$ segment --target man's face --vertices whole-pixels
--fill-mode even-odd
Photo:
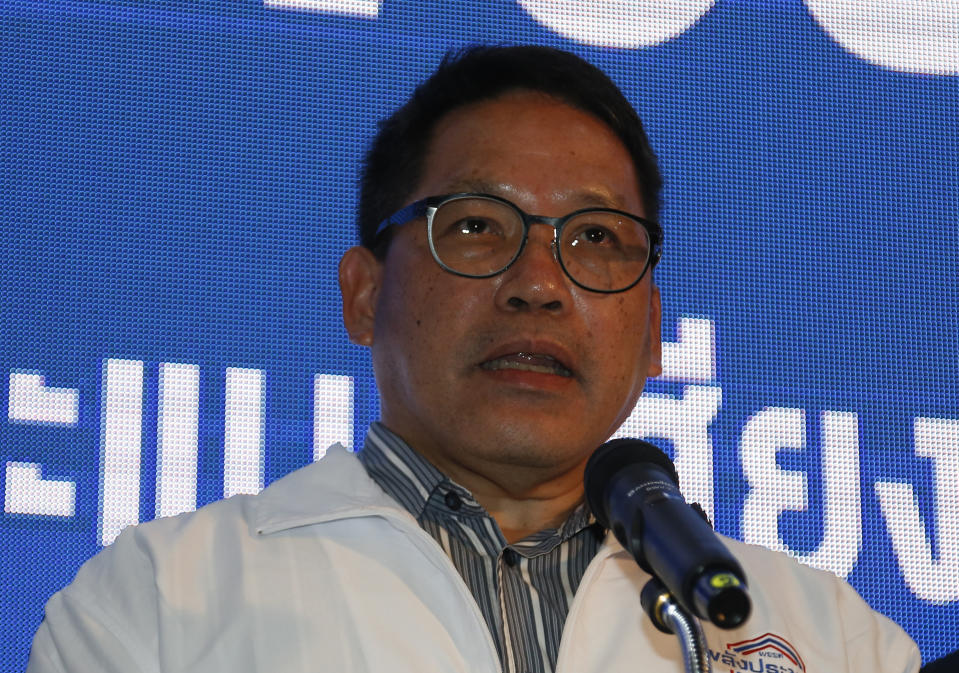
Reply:
[[[373,262],[372,280],[361,293],[344,284],[344,307],[352,303],[348,293],[363,295],[351,305],[366,311],[367,321],[345,318],[353,340],[371,346],[384,423],[448,474],[474,473],[496,481],[495,475],[527,470],[547,480],[559,473],[580,469],[590,453],[613,433],[631,411],[647,377],[660,373],[660,311],[658,293],[648,273],[636,287],[619,294],[601,294],[578,288],[564,274],[552,251],[553,227],[534,222],[528,243],[520,258],[504,274],[484,279],[458,277],[442,270],[430,255],[425,218],[397,228],[383,264]],[[423,177],[408,203],[429,196],[461,192],[484,192],[504,197],[530,213],[556,217],[589,206],[607,207],[644,214],[632,158],[612,131],[593,116],[539,94],[517,92],[455,110],[440,121],[426,151]],[[571,376],[554,365],[558,360]]]

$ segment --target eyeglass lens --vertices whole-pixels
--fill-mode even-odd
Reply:
[[[490,276],[502,271],[514,261],[523,244],[524,227],[522,214],[509,204],[483,197],[463,197],[447,201],[438,206],[432,218],[431,235],[432,246],[440,262],[454,272],[469,276]],[[561,263],[570,277],[583,287],[603,291],[615,291],[631,286],[646,269],[650,254],[650,240],[646,228],[638,221],[622,214],[598,210],[580,213],[564,224],[557,244]]]

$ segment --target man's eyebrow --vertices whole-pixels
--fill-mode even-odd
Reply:
[[[569,201],[574,203],[581,204],[581,207],[588,207],[592,206],[619,209],[623,209],[626,202],[625,196],[601,188],[587,189],[579,190],[568,194]]]
[[[446,190],[450,193],[481,193],[502,196],[506,196],[512,191],[502,184],[479,178],[465,178],[453,182],[448,185]]]

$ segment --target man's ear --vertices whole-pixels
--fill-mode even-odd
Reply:
[[[662,342],[661,321],[662,317],[660,293],[658,287],[654,284],[651,288],[648,341],[648,354],[649,360],[647,377],[652,378],[662,374]]]
[[[348,249],[340,260],[339,269],[339,282],[342,299],[342,310],[344,325],[351,341],[357,345],[369,346],[373,344],[376,309],[382,274],[382,265],[368,248],[357,246]]]

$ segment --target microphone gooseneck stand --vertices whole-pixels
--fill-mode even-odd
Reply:
[[[661,582],[655,576],[647,582],[641,593],[641,603],[656,628],[665,633],[674,633],[680,644],[686,673],[713,673],[704,635],[699,621],[679,604]]]

